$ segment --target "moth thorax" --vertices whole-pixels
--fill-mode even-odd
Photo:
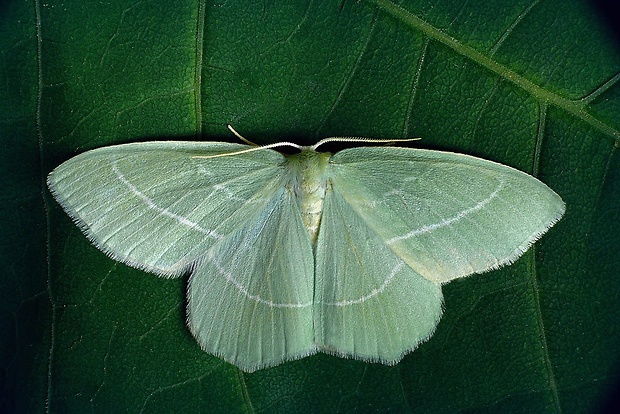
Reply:
[[[331,153],[323,153],[312,150],[306,150],[297,155],[299,162],[299,170],[298,195],[300,198],[300,205],[303,223],[309,234],[313,246],[316,241],[321,220],[326,189],[326,176],[325,172],[329,158],[331,157]]]

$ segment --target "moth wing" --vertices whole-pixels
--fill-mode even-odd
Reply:
[[[48,176],[48,185],[54,197],[94,244],[114,259],[160,275],[169,277],[182,275],[190,265],[226,234],[233,231],[262,209],[275,193],[282,180],[284,156],[274,151],[268,150],[226,157],[200,158],[196,157],[237,151],[249,147],[242,145],[206,142],[171,142],[138,143],[104,147],[83,153],[61,164]]]
[[[315,315],[314,324],[317,343],[324,352],[370,361],[376,361],[391,365],[396,363],[406,354],[432,335],[442,313],[442,295],[440,286],[423,277],[410,267],[395,253],[354,209],[335,186],[326,193],[322,218],[316,246],[315,276]]]
[[[494,269],[515,260],[563,215],[566,207],[560,197],[542,182],[531,176],[508,166],[461,154],[417,149],[380,147],[382,148],[355,148],[336,153],[330,160],[330,180],[346,201],[367,226],[373,230],[392,251],[418,273],[437,283],[445,283],[453,279]]]
[[[310,240],[302,221],[296,196],[289,189],[281,188],[263,209],[235,231],[218,241],[198,264],[190,279],[188,291],[188,316],[190,329],[201,345],[208,352],[217,355],[248,372],[306,356],[316,352],[312,322],[314,274],[314,262]]]

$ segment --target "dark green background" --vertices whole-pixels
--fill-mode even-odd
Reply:
[[[0,149],[1,189],[0,411],[17,412],[368,412],[575,412],[600,410],[618,378],[620,297],[620,56],[618,45],[590,4],[582,1],[345,1],[286,1],[158,1],[10,0],[0,3]],[[561,195],[567,204],[567,215],[516,264],[498,271],[453,282],[445,287],[445,314],[434,336],[394,368],[319,355],[248,375],[201,351],[185,327],[185,280],[166,280],[117,264],[93,247],[49,196],[44,184],[48,171],[75,154],[104,145],[150,139],[232,140],[227,123],[258,144],[288,139],[304,144],[332,135],[384,137],[420,136],[416,146],[462,152],[504,163],[536,175]]]

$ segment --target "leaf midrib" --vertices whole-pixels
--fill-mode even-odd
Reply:
[[[195,118],[195,132],[196,138],[200,139],[202,135],[203,118],[202,109],[202,71],[204,52],[205,21],[206,15],[206,5],[204,0],[198,0],[198,5],[196,27],[196,49],[195,53],[194,94]]]
[[[586,109],[588,104],[595,98],[620,80],[620,73],[616,74],[593,92],[578,100],[571,100],[543,88],[505,66],[492,59],[492,57],[462,43],[453,37],[389,0],[368,0],[386,13],[410,27],[423,33],[428,37],[443,44],[461,55],[466,57],[481,66],[509,81],[530,94],[542,103],[553,105],[575,116],[604,134],[614,139],[616,143],[620,143],[620,131],[588,113]]]

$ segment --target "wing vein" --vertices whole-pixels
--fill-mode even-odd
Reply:
[[[203,227],[185,217],[172,212],[165,208],[159,206],[154,201],[141,191],[127,179],[117,166],[113,161],[112,168],[119,179],[134,195],[140,199],[151,209],[159,213],[159,214],[173,219],[185,226],[205,234],[209,237],[216,239],[220,239],[222,235],[213,230],[203,228]]]
[[[429,233],[436,229],[448,226],[475,212],[480,210],[493,200],[504,187],[504,181],[500,179],[497,187],[490,193],[488,197],[482,200],[475,205],[460,212],[449,218],[436,223],[429,224],[413,230],[403,235],[397,236],[387,240],[386,243],[391,244],[422,234]]]

